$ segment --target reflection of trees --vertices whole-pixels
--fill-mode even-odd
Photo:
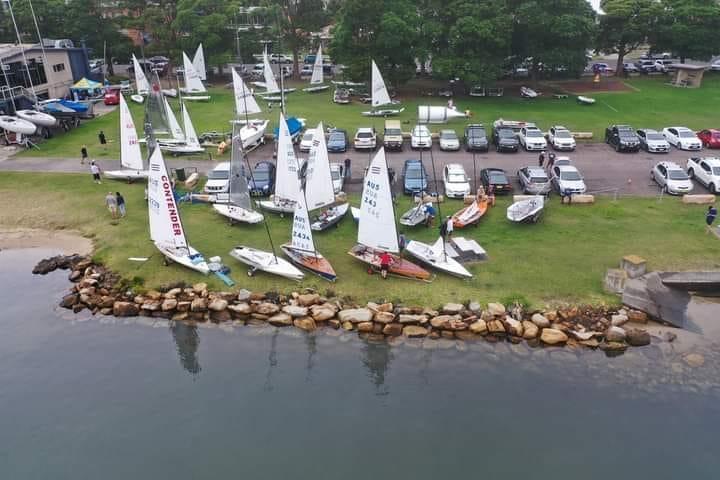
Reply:
[[[314,332],[306,332],[304,336],[304,341],[307,348],[307,352],[308,354],[306,364],[306,382],[311,382],[311,376],[314,365],[314,357],[317,352],[317,347],[316,338]]]
[[[170,329],[175,342],[180,362],[183,368],[194,377],[200,374],[201,368],[199,362],[197,353],[200,340],[196,327],[187,324],[183,322],[171,322]]]
[[[385,385],[386,375],[393,359],[392,348],[387,342],[374,342],[365,340],[363,343],[363,350],[362,361],[366,368],[369,376],[376,387],[376,391],[378,395],[387,395],[389,392]]]
[[[267,369],[264,387],[263,389],[266,391],[272,391],[274,388],[272,384],[272,374],[274,369],[277,365],[277,354],[276,350],[278,333],[279,328],[275,328],[275,330],[272,335],[271,338],[270,350],[268,356],[268,369]]]

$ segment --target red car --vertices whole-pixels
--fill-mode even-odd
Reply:
[[[698,138],[700,139],[704,147],[713,148],[720,148],[720,130],[716,129],[706,129],[698,132],[697,133]]]
[[[107,90],[104,96],[104,105],[118,105],[120,101],[120,90],[118,89]]]

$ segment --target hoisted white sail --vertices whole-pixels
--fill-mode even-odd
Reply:
[[[359,217],[358,236],[358,243],[376,249],[395,253],[399,252],[399,247],[387,167],[384,148],[380,148],[371,163],[368,172],[365,177]]]
[[[161,249],[187,249],[188,245],[173,192],[172,183],[167,171],[160,148],[156,148],[150,158],[149,162],[148,207],[151,240]]]
[[[162,99],[163,99],[166,116],[171,135],[177,141],[182,142],[186,141],[186,138],[182,128],[180,126],[175,115],[166,98],[163,95]]]
[[[262,111],[252,93],[235,69],[232,67],[232,75],[236,112],[238,116],[251,115],[263,112]]]
[[[298,176],[298,165],[292,141],[284,115],[280,113],[279,130],[275,195],[275,200],[296,202],[300,196]]]
[[[263,70],[264,80],[266,91],[265,93],[275,93],[280,91],[279,87],[277,83],[270,64],[266,50],[263,55],[263,63],[264,67]]]
[[[324,83],[322,52],[319,46],[316,56],[315,61],[313,65],[312,76],[310,82],[311,85],[316,85]]]
[[[199,76],[202,81],[207,81],[206,68],[202,43],[200,43],[196,51],[192,61],[193,65]]]
[[[132,58],[135,78],[136,88],[137,93],[143,95],[148,94],[150,90],[150,86],[148,81],[145,75],[143,70],[134,54],[133,53]]]
[[[121,163],[122,166],[132,170],[143,170],[143,159],[134,122],[129,109],[122,93],[120,96],[120,123]]]
[[[307,207],[302,198],[296,203],[296,206],[294,216],[291,242],[292,248],[306,252],[314,252],[316,251],[311,230]]]
[[[170,124],[170,119],[167,115],[172,113],[162,92],[160,82],[156,72],[152,78],[152,84],[151,89],[148,94],[145,111],[145,122],[151,125],[153,134],[157,137],[162,137],[172,133],[174,136],[174,130]],[[171,117],[174,119],[174,115]]]
[[[247,210],[252,210],[252,208],[247,179],[244,173],[243,162],[243,150],[241,137],[233,131],[228,190],[229,194],[229,203]]]
[[[198,73],[187,55],[183,51],[183,63],[185,83],[185,92],[190,93],[206,93],[207,91]]]
[[[372,107],[375,107],[392,103],[382,77],[382,76],[373,59],[371,66],[372,72],[371,78],[372,98]]]
[[[313,141],[307,161],[306,176],[306,189],[307,209],[312,210],[324,207],[333,203],[335,198],[323,125],[321,121],[316,128],[313,137]]]
[[[189,113],[185,104],[183,103],[181,107],[182,112],[184,129],[185,133],[185,142],[187,146],[192,147],[199,147],[200,145],[195,129],[190,118]]]

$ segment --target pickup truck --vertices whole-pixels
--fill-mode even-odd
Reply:
[[[688,159],[686,169],[689,177],[694,179],[699,183],[708,188],[711,193],[717,194],[720,189],[720,159],[712,157],[694,157]]]

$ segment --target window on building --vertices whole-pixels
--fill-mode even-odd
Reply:
[[[65,70],[65,65],[64,63],[61,63],[53,65],[53,71],[56,72],[61,72]]]

